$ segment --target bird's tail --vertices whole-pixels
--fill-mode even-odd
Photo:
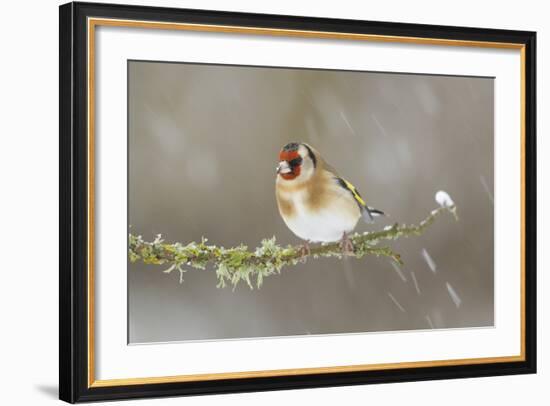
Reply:
[[[387,216],[383,211],[376,209],[372,207],[365,206],[362,215],[364,221],[369,224],[374,223],[376,217]]]
[[[387,216],[383,211],[370,207],[367,208],[374,217],[383,216]]]

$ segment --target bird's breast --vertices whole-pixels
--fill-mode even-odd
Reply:
[[[318,199],[314,199],[312,205],[312,197],[306,189],[302,191],[294,191],[290,193],[279,192],[277,197],[280,212],[283,219],[290,230],[300,238],[306,240],[314,242],[330,242],[339,240],[342,236],[344,232],[349,233],[354,229],[360,216],[360,212],[355,202],[349,199],[343,194],[336,194],[328,195],[321,199],[320,205]]]

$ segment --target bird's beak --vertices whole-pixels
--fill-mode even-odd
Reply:
[[[278,175],[279,174],[286,174],[292,172],[292,170],[287,161],[280,161],[276,169]]]

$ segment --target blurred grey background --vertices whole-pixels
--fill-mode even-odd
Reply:
[[[373,226],[359,224],[357,231],[377,229],[393,222],[417,223],[436,207],[434,193],[445,189],[458,205],[459,223],[444,215],[420,237],[403,238],[389,244],[402,255],[405,265],[398,270],[385,258],[366,257],[360,260],[321,259],[283,269],[282,274],[268,277],[260,290],[251,290],[244,284],[219,290],[213,269],[187,271],[183,284],[179,284],[179,273],[163,274],[164,266],[128,264],[129,343],[277,336],[485,326],[493,326],[493,79],[465,77],[230,66],[129,61],[129,231],[151,241],[158,232],[168,241],[185,243],[207,237],[210,243],[228,247],[243,243],[255,248],[261,239],[275,235],[281,244],[299,244],[299,240],[288,230],[279,215],[274,194],[275,170],[279,149],[289,141],[305,141],[316,147],[330,164],[357,187],[369,204],[390,214],[390,218]]]

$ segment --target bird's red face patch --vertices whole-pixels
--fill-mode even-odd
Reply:
[[[294,159],[299,157],[299,155],[298,151],[288,151],[282,150],[279,155],[279,160],[281,161],[285,161],[289,162],[293,160]]]
[[[280,174],[281,177],[286,180],[292,180],[296,178],[296,177],[300,175],[300,166],[293,168],[291,172],[283,174]]]
[[[279,155],[279,161],[285,161],[290,164],[291,171],[287,173],[281,173],[279,174],[283,179],[288,180],[296,179],[295,178],[300,175],[301,166],[301,162],[298,164],[293,165],[292,162],[296,162],[296,160],[302,160],[297,150],[292,151],[282,150]]]

